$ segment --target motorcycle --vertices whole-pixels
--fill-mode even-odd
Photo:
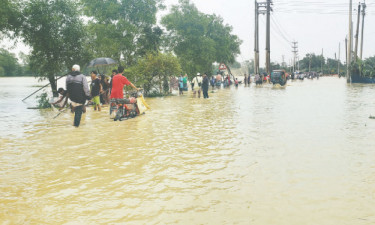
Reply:
[[[130,118],[133,118],[144,113],[149,107],[148,106],[145,102],[143,98],[143,94],[142,90],[138,91],[131,91],[126,94],[127,98],[121,99],[111,99],[110,102],[110,118],[114,120],[115,121],[119,121],[126,120]]]

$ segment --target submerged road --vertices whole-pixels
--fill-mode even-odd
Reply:
[[[72,127],[73,116],[68,112],[53,119],[57,112],[49,110],[27,110],[21,99],[36,88],[37,81],[31,78],[0,78],[0,210],[0,221],[5,224],[252,224],[256,225],[273,224],[282,225],[351,224],[375,224],[375,120],[369,119],[370,114],[375,115],[375,85],[347,85],[345,79],[322,77],[320,79],[289,82],[286,88],[274,88],[270,85],[221,89],[209,94],[210,99],[194,98],[190,91],[183,96],[145,99],[152,109],[142,116],[122,122],[115,122],[109,119],[107,107],[101,113],[88,109],[79,128]]]

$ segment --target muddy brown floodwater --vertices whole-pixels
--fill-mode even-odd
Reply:
[[[63,113],[54,120],[57,110],[28,110],[26,107],[36,105],[34,96],[24,103],[20,100],[37,89],[38,82],[32,78],[0,78],[0,220],[2,224],[242,224],[265,225],[350,225],[375,224],[375,120],[369,119],[370,114],[375,115],[375,85],[347,85],[345,79],[323,77],[318,80],[311,80],[288,82],[287,88],[274,88],[270,85],[245,87],[215,90],[208,99],[194,98],[190,91],[183,96],[145,99],[152,109],[144,115],[122,122],[110,121],[107,108],[98,113],[89,108],[79,128],[72,127],[73,116],[69,112]]]

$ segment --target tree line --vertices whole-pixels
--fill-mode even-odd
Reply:
[[[32,71],[30,69],[28,64],[19,63],[18,60],[14,54],[9,52],[9,51],[0,48],[0,77],[7,76],[32,76],[34,75]],[[27,56],[21,53],[21,57],[24,59],[22,60],[27,60]]]
[[[143,86],[146,93],[158,87],[162,87],[162,82],[181,73],[187,73],[191,79],[197,72],[206,72],[210,73],[213,62],[222,62],[228,64],[235,63],[235,58],[240,52],[241,40],[232,33],[232,27],[226,24],[220,16],[201,13],[189,0],[179,0],[178,4],[173,6],[168,14],[162,17],[159,25],[156,17],[157,13],[165,8],[162,0],[105,0],[2,0],[3,4],[0,10],[0,31],[10,38],[18,38],[31,47],[31,52],[28,58],[26,70],[28,75],[33,74],[44,79],[48,79],[55,94],[56,92],[56,78],[69,72],[73,64],[80,64],[83,68],[92,58],[103,57],[109,57],[114,59],[126,68],[125,75],[139,86]],[[3,70],[3,75],[23,75],[17,69],[4,67],[5,63],[0,65]],[[17,66],[14,61],[15,57],[3,50],[0,54],[4,54]]]
[[[342,62],[337,59],[329,58],[330,57],[325,58],[325,57],[321,55],[317,55],[313,53],[308,53],[300,60],[296,62],[295,69],[297,71],[299,67],[299,72],[316,72],[324,74],[339,74],[345,77],[347,68],[345,63]],[[357,73],[361,73],[361,75],[371,77],[375,76],[375,56],[363,60],[357,59],[358,62],[350,66],[355,69]],[[271,70],[284,69],[287,71],[292,72],[293,68],[292,66],[285,63],[279,63],[271,62]],[[252,61],[247,65],[251,74],[254,70],[253,61]],[[261,73],[265,72],[265,68],[260,68]]]

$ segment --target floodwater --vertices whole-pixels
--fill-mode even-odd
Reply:
[[[140,117],[120,122],[110,121],[107,108],[98,113],[89,108],[79,128],[72,127],[73,117],[68,111],[53,119],[58,112],[54,110],[31,110],[25,108],[36,105],[34,96],[22,103],[22,99],[38,88],[35,78],[0,78],[0,220],[2,224],[240,224],[267,225],[352,225],[375,224],[375,120],[369,119],[370,114],[375,115],[375,85],[347,85],[345,79],[323,77],[318,80],[310,80],[289,82],[286,88],[273,88],[269,85],[221,89],[209,94],[210,99],[194,98],[190,91],[183,96],[145,99],[152,109]]]

